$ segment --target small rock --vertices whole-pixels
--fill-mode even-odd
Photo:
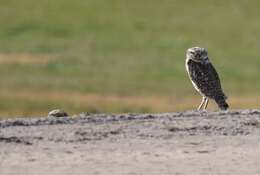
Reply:
[[[64,111],[60,109],[54,109],[56,110],[51,110],[53,111],[49,112],[48,117],[68,117],[69,115]]]

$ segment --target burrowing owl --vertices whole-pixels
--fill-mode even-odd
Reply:
[[[202,96],[202,101],[198,108],[198,110],[204,109],[204,111],[207,107],[209,98],[213,99],[218,105],[221,110],[225,110],[229,107],[227,103],[226,102],[226,97],[222,90],[220,80],[218,75],[215,69],[211,63],[210,63],[206,49],[198,47],[194,47],[189,49],[188,48],[186,55],[186,69],[190,78],[191,81],[194,87]]]

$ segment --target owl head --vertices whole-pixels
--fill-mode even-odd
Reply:
[[[209,60],[207,50],[205,48],[195,47],[191,47],[193,48],[189,48],[186,53],[186,58],[189,59],[190,59],[196,62],[200,63],[205,64],[209,63]]]

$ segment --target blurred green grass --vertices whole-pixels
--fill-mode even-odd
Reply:
[[[178,0],[134,0],[130,1],[122,0],[70,0],[44,0],[40,1],[26,0],[21,1],[9,0],[0,0],[0,58],[14,60],[10,62],[0,60],[0,91],[13,93],[19,96],[19,91],[59,92],[91,94],[122,96],[157,96],[162,98],[175,97],[181,98],[197,96],[188,79],[184,68],[185,52],[187,48],[194,46],[201,46],[207,48],[211,59],[222,79],[223,87],[230,98],[236,96],[259,96],[260,83],[258,74],[260,65],[260,38],[259,1],[225,0],[216,1],[210,0],[199,0],[195,2]],[[47,101],[35,96],[35,102],[28,101],[26,97],[21,98],[9,97],[2,92],[0,104],[0,114],[10,115],[37,114],[41,115],[57,106],[73,112],[91,111],[108,112],[126,112],[130,111],[143,112],[151,112],[155,111],[153,107],[126,106],[122,107],[108,104],[106,108],[96,107],[92,111],[87,104],[81,103],[73,105],[63,100]],[[191,104],[182,105],[178,110],[190,109]],[[48,60],[43,63],[33,61],[44,57]],[[27,62],[19,61],[24,54],[28,57]],[[173,101],[172,111],[177,110],[174,106],[179,101]]]

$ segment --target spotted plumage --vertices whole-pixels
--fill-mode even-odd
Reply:
[[[226,97],[222,90],[220,80],[218,75],[215,69],[211,63],[210,63],[206,49],[198,47],[194,47],[189,49],[188,48],[186,55],[186,69],[190,78],[191,81],[195,89],[201,94],[203,98],[201,103],[198,108],[198,110],[204,109],[204,111],[207,107],[209,98],[215,100],[221,110],[225,110],[229,107],[227,103],[226,102]]]

